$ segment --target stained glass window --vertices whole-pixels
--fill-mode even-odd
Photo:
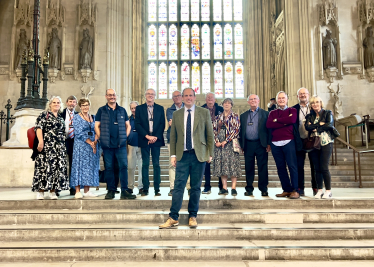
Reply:
[[[167,68],[165,63],[163,62],[162,62],[159,67],[159,97],[160,99],[167,98]]]
[[[168,59],[167,58],[167,32],[166,27],[163,23],[159,28],[159,59],[164,60]]]
[[[147,62],[146,80],[149,88],[156,89],[158,99],[170,99],[174,91],[190,87],[194,89],[196,94],[205,94],[209,92],[214,92],[217,98],[229,97],[234,98],[242,98],[246,97],[244,76],[245,44],[245,30],[243,23],[246,13],[243,14],[243,0],[147,0],[146,11],[147,16],[146,41],[146,53],[145,58]]]

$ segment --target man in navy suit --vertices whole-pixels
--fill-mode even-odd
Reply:
[[[148,89],[145,94],[146,102],[136,108],[135,119],[135,126],[138,133],[138,146],[141,147],[142,161],[142,173],[143,191],[141,195],[145,196],[149,194],[149,174],[150,154],[152,154],[153,171],[155,196],[161,196],[160,192],[161,174],[159,160],[161,146],[165,146],[163,133],[165,128],[165,117],[164,108],[154,102],[156,94],[155,89]]]
[[[249,110],[240,115],[241,124],[240,129],[240,143],[241,147],[244,151],[245,161],[246,183],[246,188],[245,196],[253,196],[253,191],[254,189],[253,184],[255,173],[255,158],[256,156],[258,171],[258,186],[262,196],[268,196],[267,188],[268,182],[268,152],[271,150],[270,145],[270,135],[266,125],[269,113],[259,107],[260,100],[258,96],[252,93],[247,99],[250,106]]]
[[[74,145],[74,136],[73,119],[76,114],[78,114],[79,113],[75,111],[75,107],[77,106],[77,98],[73,95],[72,95],[67,98],[66,103],[66,107],[61,114],[63,119],[65,120],[65,124],[66,134],[67,137],[65,141],[65,144],[67,152],[69,165],[69,185],[70,183],[70,177],[72,166],[73,147]],[[70,195],[75,195],[75,188],[70,188]]]

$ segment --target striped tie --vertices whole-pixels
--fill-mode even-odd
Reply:
[[[73,119],[72,113],[69,113],[69,126],[68,137],[71,139],[75,138],[74,137],[74,128],[72,127]]]

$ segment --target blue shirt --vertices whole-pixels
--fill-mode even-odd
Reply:
[[[138,134],[135,127],[135,118],[132,114],[129,119],[130,120],[131,130],[131,131],[127,139],[128,141],[128,145],[136,147],[138,147]]]
[[[108,104],[106,104],[106,106],[109,112],[109,123],[110,143],[110,148],[118,148],[119,142],[119,131],[117,119],[118,110],[117,107],[119,105],[116,105],[116,109],[113,109],[108,106]],[[102,115],[101,109],[99,109],[96,115],[96,121],[101,121],[101,113]],[[126,111],[125,114],[125,121],[128,121],[128,117]]]
[[[249,111],[246,128],[246,139],[249,140],[257,140],[259,139],[258,130],[258,116],[259,106],[255,111],[251,111],[251,108]]]

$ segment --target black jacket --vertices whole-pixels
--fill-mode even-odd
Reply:
[[[62,111],[61,115],[64,120],[65,121],[67,109],[66,108]],[[76,111],[74,111],[74,115],[78,114],[78,112]]]
[[[150,135],[149,126],[148,113],[147,104],[145,103],[136,107],[135,120],[135,127],[138,134],[138,147],[148,147],[148,139],[144,136]],[[160,105],[154,103],[153,118],[153,131],[152,136],[156,136],[157,140],[153,145],[157,147],[165,146],[164,137],[163,135],[165,127],[165,117],[164,108]]]
[[[261,145],[265,148],[271,143],[271,135],[269,130],[266,126],[266,123],[268,118],[269,112],[266,111],[260,108],[259,107],[258,114],[259,118],[258,119],[258,133]],[[245,149],[246,137],[246,131],[247,121],[249,112],[247,109],[247,111],[241,114],[240,117],[240,121],[241,123],[239,136],[240,138],[240,146],[244,149]]]
[[[319,114],[320,118],[318,123],[314,124],[314,122],[316,118],[316,113],[313,109],[306,117],[305,128],[309,133],[309,134],[313,133],[313,130],[316,129],[318,134],[322,133],[323,132],[327,132],[330,137],[330,138],[334,139],[334,138],[331,134],[332,129],[333,131],[334,125],[334,120],[331,111],[322,109]],[[320,125],[320,121],[325,123],[324,125]]]
[[[215,116],[219,115],[220,114],[224,112],[222,111],[224,111],[222,106],[220,106],[216,103],[214,104],[215,108]],[[207,108],[207,104],[205,104],[201,107],[206,108]]]

